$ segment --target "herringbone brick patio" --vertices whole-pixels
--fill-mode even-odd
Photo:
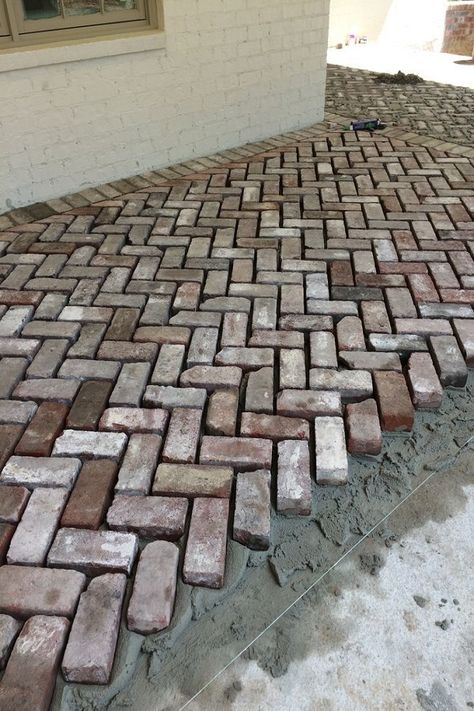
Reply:
[[[58,667],[68,682],[108,683],[125,599],[128,628],[146,635],[166,628],[172,618],[177,576],[190,586],[224,586],[228,536],[251,548],[266,549],[271,539],[270,513],[306,517],[311,511],[319,486],[343,486],[349,479],[351,455],[379,455],[384,432],[410,432],[417,408],[438,408],[444,386],[463,387],[474,358],[474,162],[384,136],[347,132],[315,138],[58,215],[0,234],[0,652],[0,665],[7,665],[0,688],[0,709],[48,709]]]

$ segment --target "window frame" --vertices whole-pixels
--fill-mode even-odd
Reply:
[[[24,19],[22,0],[0,0],[0,50],[10,49],[33,48],[71,41],[109,38],[114,35],[120,35],[149,30],[163,29],[162,0],[137,0],[137,9],[133,10],[118,9],[104,13],[92,13],[85,15],[73,15],[67,18],[57,17],[35,20]]]

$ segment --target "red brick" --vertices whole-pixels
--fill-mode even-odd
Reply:
[[[61,527],[84,528],[97,530],[104,520],[105,514],[110,502],[113,488],[117,475],[117,465],[109,460],[97,460],[84,462],[61,519]]]
[[[316,464],[316,479],[318,484],[327,485],[342,485],[347,483],[348,477],[348,466],[343,418],[335,417],[316,417],[315,422]]]
[[[348,404],[346,408],[346,421],[348,433],[347,446],[349,452],[354,455],[360,454],[365,455],[376,455],[381,452],[382,444],[382,437],[376,401],[372,399],[368,399],[360,403]]]
[[[167,628],[170,624],[173,612],[176,590],[179,549],[172,543],[165,541],[157,541],[148,544],[142,551],[138,564],[133,589],[128,608],[127,619],[127,625],[130,630],[143,634],[152,634]]]
[[[15,531],[15,526],[8,523],[0,523],[0,566],[5,562],[8,549],[13,535]]]
[[[9,657],[12,646],[22,626],[21,622],[17,621],[11,616],[0,614],[0,670],[3,670]]]
[[[267,469],[251,472],[240,472],[237,477],[235,508],[233,527],[233,539],[254,550],[267,550],[270,544],[271,524],[271,505],[270,490],[271,474]]]
[[[86,577],[81,573],[76,571],[56,570],[45,568],[10,565],[0,566],[0,612],[12,615],[17,618],[24,619],[36,614],[53,615],[59,615],[71,618],[74,614],[79,597],[86,584]]]
[[[454,319],[453,324],[454,330],[464,357],[468,366],[474,365],[474,321],[461,319]]]
[[[154,495],[183,496],[191,498],[208,496],[222,498],[230,498],[233,478],[233,469],[229,467],[219,467],[191,464],[170,464],[160,463],[157,469],[152,491]]]
[[[62,617],[34,616],[27,621],[17,639],[5,671],[0,687],[0,708],[5,710],[14,709],[18,711],[48,711],[56,683],[56,678],[61,656],[66,640],[69,624],[68,620]]]
[[[408,276],[408,281],[414,298],[416,302],[426,302],[430,303],[435,302],[439,302],[439,296],[436,288],[431,278],[428,274],[412,274]]]
[[[441,405],[443,393],[441,385],[430,355],[426,353],[412,353],[409,359],[407,376],[414,406],[418,409],[436,409]]]
[[[202,410],[187,408],[176,408],[172,412],[162,456],[163,462],[176,462],[191,463],[195,461],[196,454],[199,441],[201,421],[202,417]]]
[[[206,430],[208,434],[215,435],[235,436],[239,403],[239,390],[235,388],[227,390],[218,390],[213,392],[209,400],[206,421]]]
[[[276,441],[288,439],[309,439],[309,425],[307,421],[299,418],[291,417],[286,417],[279,415],[269,415],[243,412],[241,419],[241,435],[248,437],[259,437]]]
[[[402,431],[411,431],[414,423],[414,411],[409,392],[406,384],[405,379],[401,373],[386,371],[374,372],[374,381],[380,415],[381,426],[383,431],[393,432]]]
[[[166,410],[137,408],[129,407],[113,407],[105,410],[99,422],[99,430],[122,432],[129,434],[134,432],[145,433],[154,433],[163,434],[168,420],[168,413]]]
[[[48,456],[51,452],[55,440],[62,431],[67,413],[69,409],[67,405],[57,402],[43,402],[39,407],[37,411],[17,445],[15,449],[15,454],[27,456]]]
[[[468,370],[461,352],[454,336],[433,336],[430,340],[431,349],[434,363],[438,372],[440,381],[444,387],[464,387],[467,381],[468,375]]]
[[[183,372],[180,378],[180,385],[186,387],[204,388],[211,392],[217,389],[239,387],[242,379],[242,370],[238,367],[233,366],[225,367],[204,366],[195,366]],[[219,359],[216,358],[216,364]]]
[[[62,672],[67,682],[98,684],[107,684],[110,679],[115,653],[120,625],[122,607],[127,580],[124,574],[106,574],[92,580],[86,591],[82,593],[66,647],[62,664]]]
[[[209,464],[233,466],[240,471],[256,469],[270,469],[272,461],[272,442],[268,439],[264,439],[237,437],[233,438],[229,437],[205,436],[202,439],[200,458],[200,464]]]
[[[312,502],[309,449],[308,443],[291,440],[278,442],[278,465],[277,488],[277,508],[280,513],[305,516],[310,515]]]
[[[83,529],[67,528],[60,528],[49,552],[47,563],[49,567],[64,568],[70,568],[81,571],[91,576],[109,572],[122,572],[129,575],[131,571],[138,549],[137,538],[134,534],[103,530],[95,531]]]
[[[17,523],[20,519],[29,497],[29,490],[22,486],[0,486],[0,523]]]
[[[140,537],[156,539],[177,540],[184,534],[188,504],[188,500],[184,498],[152,496],[130,496],[119,494],[114,500],[107,514],[107,524],[111,530],[136,532]]]
[[[209,498],[199,498],[194,500],[183,568],[183,579],[185,583],[212,588],[221,588],[224,583],[226,548],[227,542],[227,525],[229,510],[229,503],[227,499]]]

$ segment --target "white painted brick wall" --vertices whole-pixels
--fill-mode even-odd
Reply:
[[[70,193],[84,188],[214,152],[322,120],[323,112],[329,0],[165,0],[166,48],[158,50],[4,72],[0,74],[0,212]]]

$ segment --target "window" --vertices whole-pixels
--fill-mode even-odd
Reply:
[[[25,46],[99,36],[161,27],[161,0],[0,0],[0,49]]]

